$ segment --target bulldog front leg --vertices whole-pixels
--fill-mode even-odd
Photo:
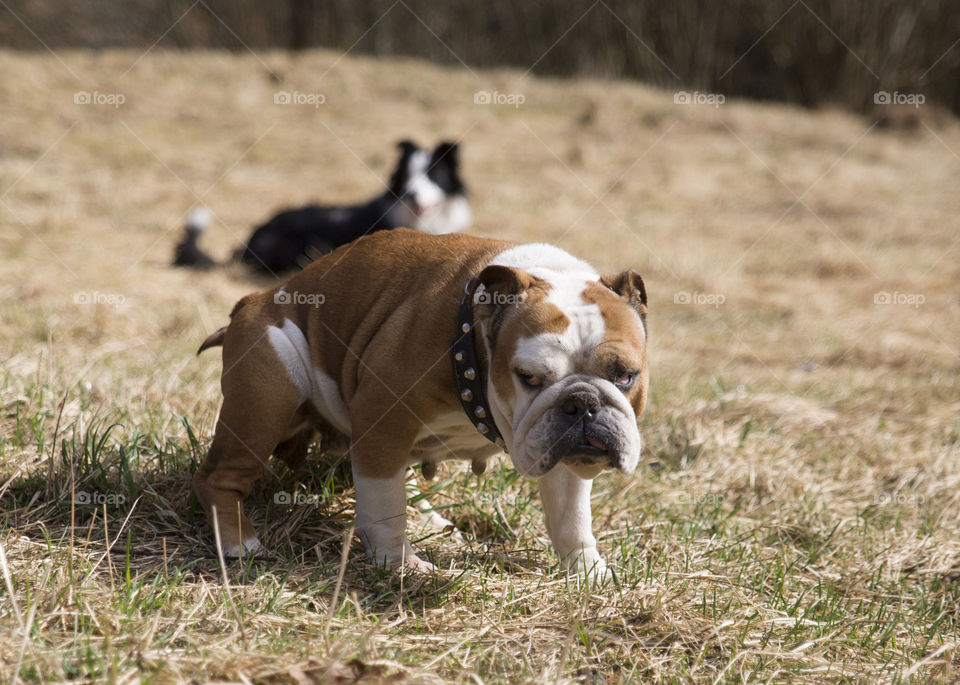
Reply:
[[[560,463],[538,481],[547,530],[556,552],[567,572],[586,573],[596,578],[606,577],[607,571],[606,564],[597,549],[596,540],[592,533],[591,494],[592,480],[580,478]]]
[[[355,526],[358,536],[364,543],[368,556],[376,563],[391,566],[402,566],[426,571],[435,569],[434,565],[419,558],[406,538],[406,512],[407,500],[404,485],[405,468],[401,468],[395,475],[381,478],[360,475],[355,461],[353,467],[356,502]]]
[[[434,565],[419,558],[406,538],[406,518],[407,498],[405,488],[406,461],[418,427],[403,408],[394,407],[381,410],[376,402],[383,398],[380,392],[377,398],[362,397],[356,402],[359,409],[352,418],[353,431],[362,437],[350,445],[350,456],[355,488],[355,530],[365,546],[368,556],[376,563],[394,567],[400,566],[426,571],[435,569]],[[370,425],[380,428],[380,432],[371,430]]]

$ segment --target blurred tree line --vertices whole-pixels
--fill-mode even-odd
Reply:
[[[923,93],[927,99],[960,114],[960,2],[953,0],[599,0],[280,0],[271,3],[251,0],[96,0],[8,0],[0,10],[0,44],[6,48],[43,50],[43,42],[50,47],[145,47],[250,49],[327,47],[376,56],[402,55],[473,67],[510,66],[540,74],[634,78],[670,89],[696,89],[733,96],[784,101],[813,107],[832,103],[864,112],[873,105],[876,91]]]

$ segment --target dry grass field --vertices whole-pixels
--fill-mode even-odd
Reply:
[[[848,114],[733,101],[718,106],[674,104],[674,94],[624,82],[537,80],[514,71],[475,71],[313,52],[300,55],[104,51],[0,55],[0,569],[0,681],[229,681],[279,683],[374,681],[439,682],[797,681],[802,682],[951,681],[960,674],[960,259],[960,126],[931,116],[911,129],[890,129]],[[370,564],[356,541],[341,555],[353,513],[349,468],[317,454],[300,474],[276,467],[247,502],[271,554],[221,569],[188,481],[211,438],[219,400],[220,358],[193,352],[242,294],[270,285],[234,266],[200,274],[167,267],[185,213],[202,202],[216,217],[204,241],[222,259],[273,209],[310,200],[355,201],[378,193],[394,159],[393,142],[406,136],[430,145],[442,138],[461,139],[464,176],[472,192],[475,234],[555,243],[606,270],[632,267],[644,274],[650,298],[652,401],[641,423],[646,451],[636,477],[602,476],[595,485],[596,531],[617,578],[594,588],[560,576],[543,527],[535,488],[503,465],[479,479],[460,467],[443,468],[430,500],[465,533],[465,546],[438,535],[415,536],[415,545],[445,570],[430,576],[388,573]],[[279,90],[325,96],[320,106],[273,104]],[[521,106],[474,104],[477,91],[523,95]],[[277,492],[313,495],[308,505],[277,505]],[[80,91],[91,92],[92,105],[74,102]]]

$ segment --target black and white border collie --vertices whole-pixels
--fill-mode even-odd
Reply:
[[[235,255],[239,260],[260,271],[275,274],[303,267],[318,255],[325,253],[369,233],[405,226],[436,234],[463,231],[470,222],[471,212],[466,189],[459,175],[459,152],[457,143],[442,142],[430,153],[409,140],[399,142],[400,157],[386,191],[364,204],[348,206],[326,206],[314,205],[282,211],[255,230],[246,243]],[[186,226],[184,240],[177,246],[174,265],[208,267],[213,261],[199,249],[197,243],[201,228],[192,214]]]

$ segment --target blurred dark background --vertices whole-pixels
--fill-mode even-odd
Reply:
[[[624,77],[670,88],[696,88],[724,95],[789,102],[809,107],[832,105],[867,112],[878,90],[923,93],[927,101],[960,113],[960,8],[958,0],[677,0],[669,3],[646,0],[602,0],[583,2],[560,0],[367,0],[280,0],[271,3],[252,0],[89,0],[85,2],[50,2],[46,0],[7,0],[0,12],[0,44],[7,48],[37,50],[68,47],[218,48],[236,50],[335,48],[359,54],[416,56],[441,63],[516,67],[542,75]]]

